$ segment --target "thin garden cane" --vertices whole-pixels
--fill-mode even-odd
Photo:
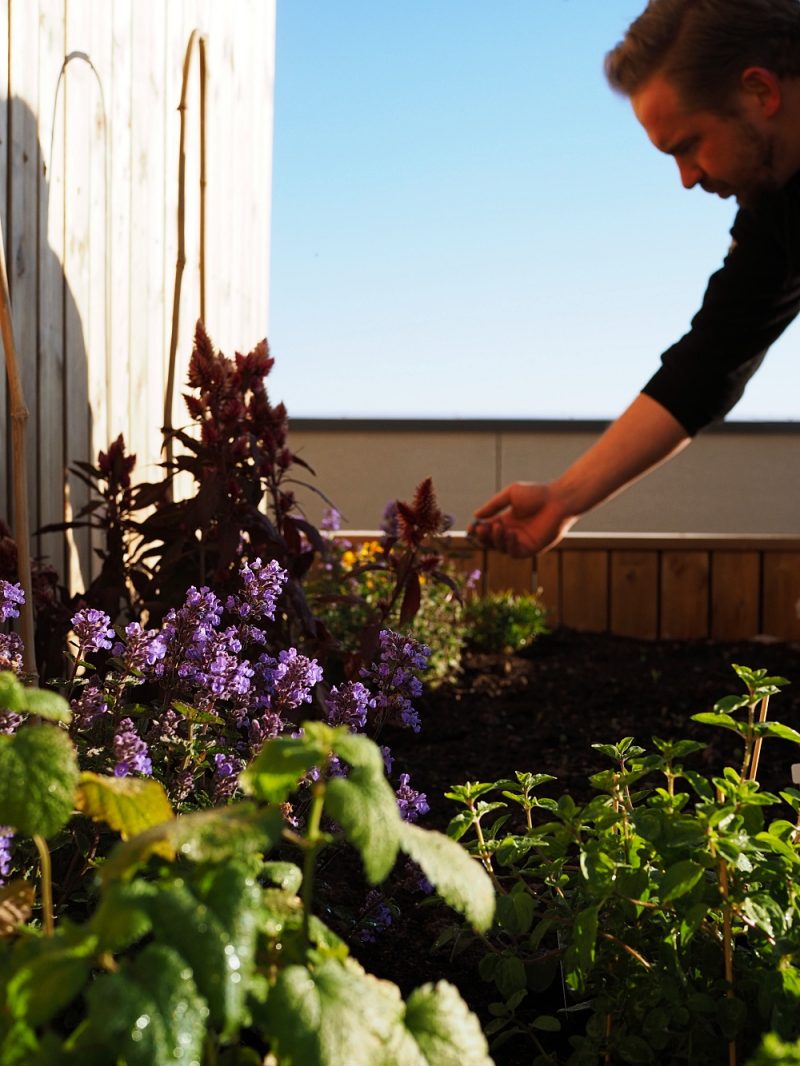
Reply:
[[[759,736],[755,740],[749,777],[750,780],[757,780],[758,765],[763,741],[763,737]],[[761,702],[759,717],[759,723],[766,722],[768,711],[769,695],[765,695]]]
[[[206,38],[195,28],[190,35],[184,59],[181,99],[179,105],[180,123],[177,230],[178,248],[174,288],[170,348],[162,430],[167,463],[170,469],[173,457],[172,432],[172,409],[174,390],[176,357],[180,317],[180,304],[182,279],[186,261],[185,248],[185,173],[186,163],[185,142],[188,81],[195,42],[198,46],[200,85],[200,237],[199,260],[200,286],[200,319],[205,323],[205,229],[206,167],[206,57],[205,46]]]
[[[37,673],[35,650],[32,597],[29,513],[27,483],[27,461],[25,435],[29,414],[18,369],[4,246],[4,236],[0,225],[0,332],[2,336],[10,398],[12,470],[15,536],[17,545],[19,579],[25,594],[25,601],[20,610],[21,636],[24,644],[23,663],[25,672],[35,677]]]

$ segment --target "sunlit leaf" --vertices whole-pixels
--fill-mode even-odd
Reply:
[[[28,725],[0,744],[0,825],[9,826],[26,835],[52,836],[68,822],[73,809],[78,777],[78,766],[74,748],[66,732],[54,725]]]
[[[95,821],[102,821],[121,834],[122,839],[126,840],[150,827],[158,825],[175,816],[163,786],[153,779],[129,777],[114,777],[85,772],[81,774],[76,797],[76,807]]]

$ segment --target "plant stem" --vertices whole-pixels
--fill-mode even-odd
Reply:
[[[54,932],[52,881],[51,861],[49,849],[45,839],[37,834],[33,834],[33,840],[38,852],[40,861],[42,908],[42,917],[45,935],[52,936]]]
[[[734,994],[733,989],[733,963],[731,917],[731,907],[729,901],[729,891],[728,870],[725,862],[722,858],[719,863],[720,889],[723,900],[723,940],[725,979],[727,984],[727,997],[732,998]],[[737,1057],[735,1040],[730,1040],[728,1046],[728,1060],[729,1066],[736,1066]]]
[[[320,845],[320,827],[324,801],[325,785],[320,781],[316,781],[312,789],[312,800],[308,818],[307,836],[304,842],[306,850],[304,858],[303,877],[301,896],[303,907],[303,930],[306,941],[310,944],[310,921],[313,897],[313,891],[315,864],[316,855]]]

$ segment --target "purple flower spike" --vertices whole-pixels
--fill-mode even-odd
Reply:
[[[296,648],[280,651],[278,660],[266,655],[260,657],[258,665],[267,689],[273,709],[290,710],[311,701],[311,690],[322,678],[323,674],[316,659],[310,659],[298,653]]]
[[[77,612],[72,618],[72,625],[79,643],[79,658],[97,651],[111,649],[116,634],[110,624],[110,618],[105,612],[91,608],[85,608]]]
[[[428,813],[430,808],[425,793],[415,790],[410,784],[410,775],[404,772],[400,777],[400,785],[396,791],[397,803],[401,816],[406,822],[415,822],[420,815]]]
[[[214,775],[214,800],[219,803],[231,798],[238,787],[238,777],[245,764],[243,760],[230,754],[218,753],[213,756],[215,766]]]
[[[263,618],[274,620],[276,602],[287,580],[288,575],[274,559],[264,565],[258,557],[249,565],[243,565],[240,572],[242,590],[240,595],[230,596],[226,602],[226,607],[239,616],[242,621],[249,624]]]
[[[12,618],[18,618],[20,613],[19,608],[25,603],[25,595],[20,583],[12,583],[5,580],[0,580],[0,623]]]
[[[415,673],[425,669],[431,652],[427,646],[409,637],[385,629],[379,634],[380,652],[378,663],[362,670],[361,674],[377,691],[373,702],[382,722],[387,722],[419,732],[421,728],[420,717],[410,702],[422,693],[422,683]]]
[[[97,719],[108,713],[108,703],[99,678],[95,677],[82,691],[79,696],[71,701],[71,707],[73,714],[73,725],[78,730],[83,731],[93,726]]]
[[[21,637],[15,633],[0,633],[0,670],[9,670],[17,674],[23,670],[23,654],[24,646]]]
[[[116,762],[114,769],[114,775],[118,777],[125,777],[137,773],[149,776],[152,772],[152,765],[149,756],[148,747],[144,740],[139,737],[133,722],[130,718],[125,718],[120,721],[119,731],[114,738],[114,754]]]
[[[346,725],[353,732],[363,729],[367,721],[368,709],[375,704],[368,689],[361,682],[347,682],[340,687],[333,686],[325,704],[325,713],[328,723],[332,725]]]
[[[5,880],[10,871],[11,865],[11,842],[14,835],[14,830],[8,827],[0,826],[0,885],[5,884]]]

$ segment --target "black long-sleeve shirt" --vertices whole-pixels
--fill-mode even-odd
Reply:
[[[733,242],[721,268],[711,276],[700,310],[691,321],[691,330],[663,354],[661,366],[642,391],[670,411],[691,436],[723,416],[740,400],[746,384],[764,358],[768,349],[800,311],[800,172],[780,191],[763,195],[750,207],[738,210],[731,232]]]

